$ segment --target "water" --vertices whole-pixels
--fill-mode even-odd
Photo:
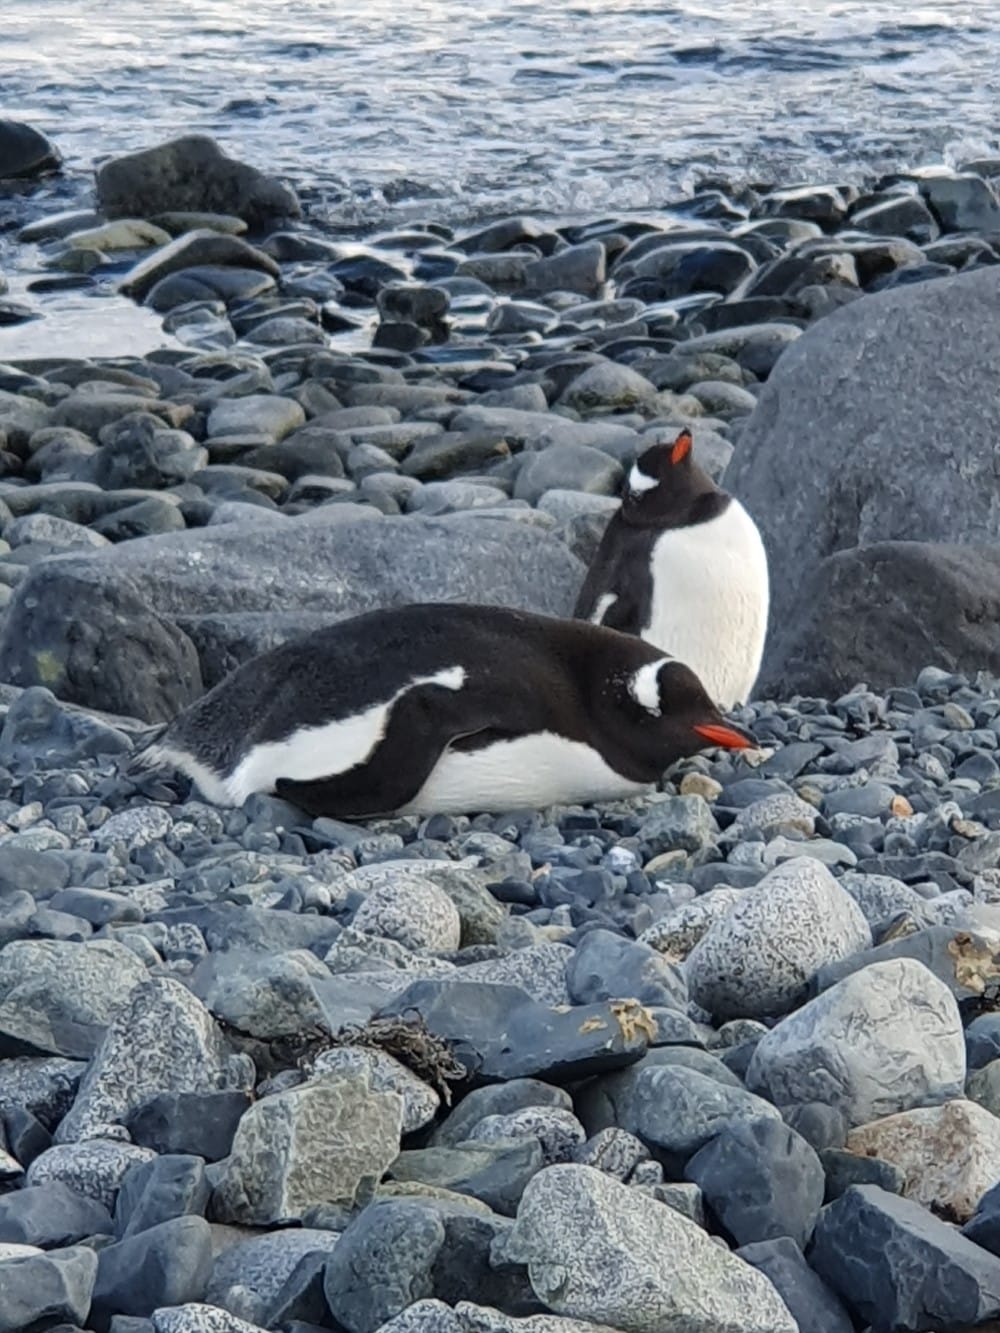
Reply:
[[[211,132],[239,156],[286,175],[332,220],[350,227],[420,216],[456,221],[516,210],[572,215],[659,207],[705,175],[783,182],[855,178],[865,173],[990,151],[996,142],[995,110],[1000,76],[1000,11],[992,0],[954,0],[912,9],[896,0],[726,0],[726,4],[640,0],[367,0],[359,6],[340,0],[2,0],[0,11],[0,109],[49,131],[82,184],[96,160],[186,131]]]

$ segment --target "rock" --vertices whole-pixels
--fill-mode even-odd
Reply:
[[[367,1077],[373,1091],[398,1093],[403,1102],[402,1134],[406,1135],[424,1127],[432,1122],[440,1106],[440,1098],[437,1092],[421,1080],[405,1065],[381,1049],[358,1046],[341,1046],[322,1051],[313,1064],[313,1076]]]
[[[898,195],[883,200],[852,214],[851,223],[860,229],[877,235],[906,237],[922,245],[936,240],[939,233],[938,223],[924,201],[917,195]]]
[[[630,1064],[640,1057],[654,1028],[648,1012],[629,1001],[556,1009],[534,1001],[516,986],[451,979],[416,981],[383,1008],[383,1016],[419,1013],[431,1031],[452,1044],[455,1058],[481,1081],[543,1077],[560,1083]]]
[[[0,1114],[6,1116],[15,1110],[35,1115],[46,1129],[52,1129],[69,1109],[86,1066],[79,1062],[61,1058],[39,1058],[24,1057],[6,1059],[0,1063]]]
[[[586,1140],[586,1134],[581,1124],[571,1112],[558,1107],[528,1107],[503,1115],[486,1116],[470,1130],[468,1142],[496,1143],[526,1137],[535,1138],[541,1145],[544,1165],[550,1165],[556,1162],[572,1160],[574,1152]]]
[[[58,169],[62,157],[44,134],[26,123],[0,118],[0,179],[31,178]]]
[[[962,1223],[969,1220],[982,1197],[1000,1177],[1000,1120],[972,1101],[954,1100],[940,1106],[910,1110],[857,1127],[848,1134],[847,1149],[856,1154],[877,1157],[898,1166],[905,1174],[904,1195],[948,1218]]]
[[[169,976],[151,977],[133,989],[127,1002],[116,1011],[81,1084],[73,1107],[59,1126],[58,1139],[64,1143],[101,1136],[113,1125],[124,1125],[135,1110],[152,1096],[164,1091],[209,1091],[246,1080],[247,1071],[243,1058],[230,1056],[223,1039],[210,1014],[185,986]]]
[[[262,224],[275,217],[298,217],[300,210],[294,191],[287,185],[225,155],[211,137],[191,135],[178,138],[155,147],[105,162],[97,171],[97,198],[102,209],[109,217],[148,216],[172,212],[205,212],[235,215],[252,224]]]
[[[112,940],[93,940],[80,944],[50,940],[23,940],[11,942],[0,954],[0,1054],[46,1053],[86,1059],[95,1053],[113,1016],[125,1001],[130,991],[147,977],[146,969],[128,948]]]
[[[649,945],[671,963],[682,963],[712,926],[726,916],[743,895],[741,891],[723,886],[711,890],[671,911],[657,920],[639,936],[639,942]]]
[[[645,377],[623,365],[608,361],[603,361],[591,366],[569,383],[559,402],[585,415],[602,412],[619,412],[652,407],[657,397],[657,390]]]
[[[150,1162],[140,1163],[130,1168],[123,1179],[116,1201],[114,1222],[116,1235],[120,1239],[148,1230],[172,1219],[189,1215],[203,1216],[209,1200],[210,1191],[202,1159],[193,1156],[163,1155]]]
[[[280,271],[274,260],[239,237],[221,234],[210,229],[203,229],[183,234],[136,264],[120,281],[120,290],[138,300],[142,300],[164,277],[192,268],[211,266],[231,266],[242,269],[259,270],[275,279]]]
[[[991,511],[992,441],[1000,424],[1000,407],[964,385],[985,383],[1000,348],[1000,335],[991,316],[1000,286],[1000,273],[989,269],[866,297],[818,322],[788,348],[762,391],[725,480],[755,517],[767,548],[772,572],[772,625],[793,625],[817,595],[811,580],[822,560],[848,547],[906,540],[918,532],[922,541],[936,543],[987,542],[1000,531],[1000,518]],[[769,690],[784,656],[779,633],[766,659],[762,683]],[[818,386],[849,379],[853,388],[847,401],[833,403]],[[858,615],[868,617],[866,601],[855,606],[854,637],[858,639]],[[926,397],[932,379],[943,391]],[[872,619],[883,632],[876,605]],[[885,385],[900,385],[899,392],[886,392]],[[943,438],[938,423],[950,423]]]
[[[992,184],[972,173],[951,173],[944,171],[922,174],[918,179],[918,189],[946,231],[971,231],[991,233],[1000,229],[1000,201]]]
[[[458,912],[448,895],[429,879],[418,877],[372,890],[357,909],[352,922],[354,929],[386,938],[397,940],[407,948],[417,950],[445,951],[459,948],[460,921]]]
[[[891,1195],[875,1186],[854,1186],[822,1212],[817,1226],[809,1263],[840,1296],[858,1320],[876,1328],[909,1333],[938,1328],[957,1329],[986,1322],[1000,1314],[1000,1261],[913,1201]]]
[[[980,971],[984,958],[991,958],[998,945],[992,932],[958,931],[948,926],[931,926],[888,941],[872,949],[838,963],[823,968],[816,974],[815,985],[818,990],[825,990],[847,976],[873,964],[895,959],[912,959],[924,965],[961,1001],[981,992],[982,978]]]
[[[627,1333],[659,1333],[670,1328],[689,1333],[793,1333],[796,1325],[768,1280],[712,1242],[702,1229],[684,1217],[590,1167],[566,1164],[551,1167],[538,1174],[526,1188],[513,1229],[502,1248],[505,1259],[527,1265],[531,1284],[539,1298],[556,1313],[606,1324]]]
[[[908,677],[915,661],[942,662],[953,670],[1000,671],[1000,653],[985,627],[1000,610],[1000,563],[995,548],[926,542],[878,541],[829,556],[801,582],[809,589],[799,608],[776,624],[768,652],[764,691],[782,697],[801,692],[836,696],[863,679],[879,690]],[[879,628],[877,634],[859,632],[859,621]]]
[[[213,1208],[220,1219],[252,1225],[270,1225],[298,1220],[313,1205],[331,1203],[350,1210],[360,1192],[378,1182],[398,1151],[404,1104],[398,1093],[373,1091],[364,1075],[347,1077],[324,1077],[255,1103],[240,1121],[229,1157],[216,1187]]]
[[[515,986],[542,1004],[557,1006],[568,1004],[571,999],[567,987],[566,970],[573,953],[567,946],[557,942],[553,942],[518,948],[503,957],[470,964],[462,968],[460,980],[488,983],[492,985]]]
[[[698,1185],[725,1232],[737,1246],[788,1236],[803,1250],[811,1236],[824,1199],[824,1171],[816,1152],[800,1135],[779,1120],[763,1119],[721,1125],[719,1132],[688,1161],[684,1175]]]
[[[87,527],[39,512],[16,519],[4,529],[4,538],[13,549],[33,542],[46,543],[55,548],[64,550],[98,548],[108,545],[107,539]]]
[[[1000,1186],[994,1185],[979,1200],[973,1218],[962,1228],[962,1234],[994,1255],[1000,1253],[1000,1217],[997,1212],[1000,1207]]]
[[[0,1197],[0,1244],[17,1243],[49,1249],[61,1249],[93,1236],[114,1234],[111,1213],[101,1202],[79,1193],[57,1179],[43,1184],[28,1186]]]
[[[565,248],[557,253],[531,262],[524,268],[523,279],[525,289],[532,292],[569,291],[592,297],[600,293],[606,277],[606,253],[603,245],[596,240]]]
[[[443,1188],[478,1199],[503,1216],[513,1216],[526,1184],[545,1165],[541,1143],[533,1138],[501,1139],[486,1143],[468,1140],[455,1147],[431,1147],[402,1152],[389,1167],[390,1178],[399,1181],[416,1181]]]
[[[753,1054],[747,1076],[748,1086],[762,1092],[781,1107],[808,1102],[821,1102],[840,1108],[854,1127],[880,1117],[961,1096],[965,1073],[965,1054],[958,1008],[949,990],[921,964],[904,958],[871,965],[843,980],[783,1020],[760,1040]]]
[[[661,1005],[686,1009],[687,993],[683,978],[655,949],[639,941],[631,941],[611,931],[599,929],[588,931],[566,963],[566,985],[572,1003],[585,1004],[597,1001],[630,998],[644,1005]]]
[[[250,1095],[240,1090],[202,1092],[169,1092],[157,1093],[139,1106],[128,1119],[127,1126],[134,1143],[162,1154],[194,1154],[209,1162],[216,1162],[229,1155],[240,1118],[250,1105]]]
[[[97,1257],[97,1274],[89,1320],[96,1333],[106,1333],[114,1315],[148,1316],[162,1307],[200,1300],[204,1294],[212,1264],[212,1233],[209,1224],[201,1217],[183,1215],[101,1249]]]
[[[453,1314],[458,1316],[462,1328],[471,1333],[611,1333],[607,1328],[588,1322],[547,1314],[530,1315],[524,1318],[515,1318],[496,1309],[475,1304],[465,1301],[458,1301]]]
[[[584,568],[555,537],[525,527],[512,545],[506,524],[484,520],[477,524],[406,517],[344,527],[294,520],[269,532],[266,546],[259,541],[258,526],[239,523],[163,536],[116,547],[94,556],[36,564],[19,585],[0,634],[0,678],[20,685],[43,684],[73,702],[151,721],[167,720],[244,659],[293,635],[368,609],[430,599],[513,605],[543,613],[569,615]]]
[[[195,302],[216,301],[229,304],[269,294],[275,290],[275,280],[270,274],[257,268],[249,268],[232,265],[225,267],[213,263],[190,266],[159,279],[145,297],[145,305],[159,313],[174,311],[177,307]]]
[[[0,1287],[3,1297],[0,1307],[0,1333],[17,1333],[38,1328],[52,1328],[62,1321],[72,1325],[83,1324],[87,1318],[98,1265],[97,1255],[85,1247],[75,1247],[51,1254],[0,1259]]]
[[[113,1209],[120,1183],[126,1172],[134,1164],[151,1160],[156,1155],[148,1150],[115,1140],[90,1139],[84,1142],[54,1146],[40,1154],[30,1166],[27,1177],[28,1186],[47,1184],[54,1181],[61,1182],[78,1193],[95,1200],[109,1210]]]
[[[468,1142],[470,1132],[479,1121],[489,1116],[510,1114],[525,1107],[550,1106],[572,1111],[572,1102],[568,1094],[562,1089],[534,1079],[512,1079],[506,1082],[485,1086],[471,1091],[434,1130],[430,1140],[435,1145],[452,1147]]]
[[[142,249],[170,244],[171,234],[153,223],[137,218],[125,218],[119,220],[71,232],[65,237],[66,245],[78,249],[95,249],[101,251],[132,250]]]
[[[870,947],[871,932],[860,910],[823,865],[809,857],[796,857],[771,870],[755,887],[745,890],[730,911],[710,927],[687,958],[686,973],[693,1000],[717,1018],[751,1017],[762,1018],[787,1013],[806,997],[809,983],[822,964],[838,960]]]
[[[310,1227],[299,1227],[256,1234],[236,1232],[247,1236],[217,1253],[205,1294],[206,1302],[257,1322],[265,1322],[265,1311],[298,1265],[308,1257],[323,1259],[339,1244],[339,1233]]]
[[[525,458],[519,471],[514,489],[514,497],[535,505],[542,495],[558,486],[589,493],[610,495],[618,491],[623,475],[621,465],[598,449],[569,443],[556,443]]]
[[[742,1246],[736,1252],[738,1256],[766,1275],[773,1284],[798,1325],[801,1333],[853,1333],[854,1325],[845,1307],[835,1294],[807,1264],[799,1247],[786,1236]]]
[[[260,1329],[214,1306],[197,1302],[186,1303],[154,1311],[151,1317],[151,1323],[154,1333],[261,1333]],[[119,1333],[118,1321],[113,1321],[111,1333]],[[134,1333],[146,1333],[137,1328]],[[303,1327],[302,1333],[308,1333]],[[129,1333],[128,1329],[121,1333]]]

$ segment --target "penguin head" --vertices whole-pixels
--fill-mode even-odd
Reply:
[[[627,478],[622,501],[623,516],[630,522],[661,524],[665,526],[684,526],[692,518],[702,497],[718,494],[718,489],[693,457],[693,437],[686,427],[672,441],[660,441],[643,452],[634,462]]]
[[[627,680],[627,689],[632,703],[637,706],[647,748],[654,748],[663,754],[662,768],[676,760],[713,747],[735,750],[752,748],[756,742],[750,734],[727,719],[708,695],[698,676],[679,660],[660,656],[633,671]]]

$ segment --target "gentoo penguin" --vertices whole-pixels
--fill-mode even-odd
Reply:
[[[719,488],[693,460],[691,433],[684,429],[672,443],[657,443],[645,451],[631,467],[619,510],[613,515],[591,564],[574,611],[575,616],[638,636],[690,666],[720,708],[729,709],[748,700],[759,671],[766,633],[769,596],[767,560],[757,527],[740,502]]]
[[[651,786],[674,760],[708,747],[747,748],[753,741],[725,720],[692,671],[641,640],[580,621],[556,619],[498,607],[451,604],[424,604],[371,612],[320,630],[246,662],[173,721],[141,758],[141,768],[170,765],[190,777],[206,798],[219,805],[239,805],[254,792],[275,793],[314,815],[361,819],[392,813],[495,812],[628,796]]]

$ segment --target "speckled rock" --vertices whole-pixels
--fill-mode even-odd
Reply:
[[[337,1232],[308,1227],[297,1227],[256,1234],[248,1233],[247,1237],[217,1254],[205,1292],[205,1300],[210,1304],[255,1323],[261,1321],[269,1304],[298,1264],[308,1255],[324,1255],[332,1252],[339,1240]]]
[[[363,932],[396,940],[407,948],[445,951],[459,948],[461,930],[459,912],[448,895],[428,878],[417,877],[401,878],[398,883],[372,889],[358,908],[353,919],[354,928]]]
[[[245,1085],[253,1076],[246,1057],[231,1056],[209,1011],[180,982],[169,977],[152,977],[133,990],[127,1004],[116,1013],[84,1078],[73,1106],[58,1128],[58,1139],[64,1143],[122,1133],[130,1115],[150,1097],[162,1091],[204,1091]]]
[[[797,857],[771,870],[756,886],[745,891],[729,913],[713,924],[688,956],[686,970],[692,999],[718,1018],[749,1017],[761,1018],[786,1013],[805,997],[810,980],[822,965],[845,958],[870,946],[872,935],[861,911],[824,866],[808,857]]]
[[[222,1220],[253,1225],[270,1225],[298,1220],[313,1205],[330,1203],[352,1208],[359,1191],[377,1182],[398,1152],[403,1116],[403,1100],[397,1093],[372,1091],[366,1077],[325,1077],[256,1102],[240,1120],[230,1157],[226,1161],[213,1198],[214,1212]]]
[[[155,1333],[262,1333],[258,1326],[249,1323],[215,1306],[198,1302],[189,1302],[153,1311],[150,1317]]]
[[[408,1068],[386,1052],[379,1049],[357,1046],[342,1046],[323,1051],[316,1059],[313,1069],[314,1076],[326,1075],[349,1076],[366,1075],[373,1091],[397,1093],[403,1100],[402,1133],[408,1134],[432,1122],[440,1106],[440,1096]]]
[[[905,958],[872,965],[852,974],[782,1021],[757,1044],[747,1074],[748,1086],[763,1093],[780,1106],[820,1101],[841,1109],[853,1127],[921,1105],[934,1105],[962,1095],[965,1073],[965,1049],[958,1007],[948,988],[921,964]]]
[[[638,937],[639,941],[657,950],[668,962],[683,963],[695,946],[715,923],[723,919],[742,896],[741,890],[724,887],[718,887],[676,908],[657,920]]]
[[[472,1127],[468,1136],[468,1142],[496,1142],[501,1140],[528,1137],[536,1138],[542,1146],[544,1165],[571,1160],[575,1149],[584,1142],[586,1135],[584,1128],[571,1112],[556,1107],[528,1107],[503,1115],[486,1116]]]
[[[972,1216],[982,1196],[1000,1179],[1000,1121],[987,1110],[971,1101],[953,1100],[941,1106],[913,1109],[860,1126],[849,1132],[846,1146],[851,1152],[890,1161],[905,1173],[904,1195],[950,1219],[963,1223]]]
[[[154,1160],[156,1153],[122,1141],[91,1139],[83,1142],[57,1145],[42,1152],[32,1163],[27,1174],[27,1185],[40,1185],[50,1181],[60,1181],[78,1193],[96,1200],[109,1210],[113,1209],[122,1178],[134,1164]]]
[[[590,1167],[565,1164],[547,1168],[532,1180],[525,1191],[514,1228],[502,1247],[503,1258],[526,1265],[534,1292],[556,1313],[609,1325],[629,1333],[795,1333],[797,1327],[769,1280],[712,1242],[697,1224]]]

